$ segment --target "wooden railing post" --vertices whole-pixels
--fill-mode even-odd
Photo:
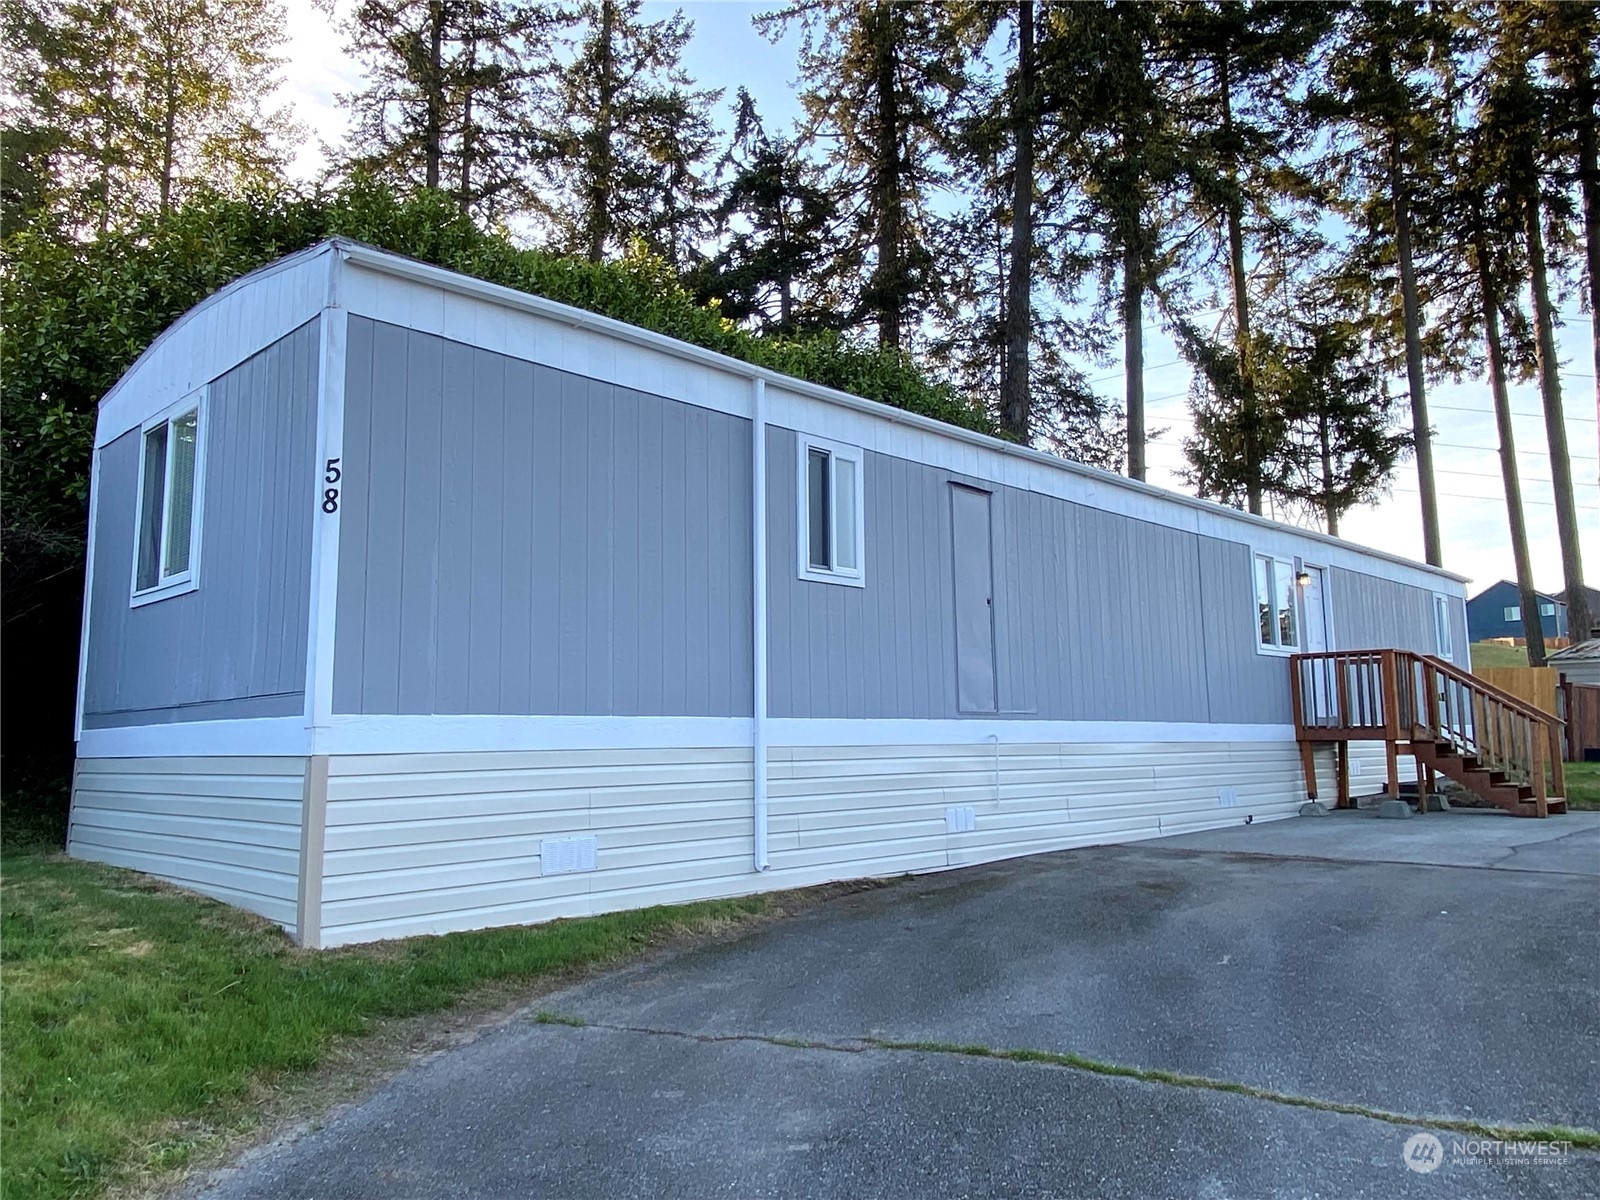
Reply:
[[[1552,795],[1566,798],[1566,791],[1564,777],[1562,728],[1560,722],[1551,722],[1548,726],[1548,738],[1551,757]],[[1570,805],[1567,811],[1572,811]]]
[[[1380,664],[1388,794],[1391,799],[1398,799],[1400,795],[1398,769],[1399,703],[1397,656],[1395,650],[1387,649],[1381,652]]]
[[[1534,738],[1532,748],[1532,761],[1530,771],[1534,787],[1536,812],[1538,817],[1543,818],[1548,816],[1548,797],[1544,761],[1545,754],[1543,738]]]

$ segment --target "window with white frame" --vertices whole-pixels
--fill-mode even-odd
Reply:
[[[1256,555],[1254,561],[1259,644],[1260,649],[1289,652],[1297,650],[1300,644],[1298,610],[1294,565],[1291,561],[1267,555]]]
[[[1555,615],[1556,608],[1554,602],[1541,602],[1539,606],[1539,611],[1542,616],[1551,616]]]
[[[1439,656],[1448,660],[1453,658],[1453,643],[1450,598],[1442,594],[1434,594],[1433,601],[1437,651]]]
[[[860,448],[803,436],[799,437],[799,575],[807,580],[864,586],[863,553],[864,532],[863,479],[863,456]]]
[[[1504,612],[1504,620],[1507,622],[1516,622],[1521,620],[1521,609],[1519,605],[1505,607]]]
[[[201,488],[203,473],[201,446],[204,392],[195,394],[142,426],[138,507],[132,600],[138,604],[191,590],[196,584]]]

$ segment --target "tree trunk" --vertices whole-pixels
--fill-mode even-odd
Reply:
[[[1125,403],[1127,426],[1127,446],[1128,477],[1140,481],[1146,480],[1142,326],[1142,306],[1143,286],[1142,257],[1138,246],[1131,238],[1123,253],[1123,316],[1125,340]]]
[[[1579,110],[1577,132],[1580,188],[1583,204],[1592,350],[1594,359],[1597,406],[1600,406],[1600,144],[1593,72],[1593,54],[1580,53],[1577,62],[1576,102]]]
[[[1005,355],[1001,386],[1001,431],[1023,444],[1028,444],[1031,410],[1030,369],[1031,317],[1031,274],[1033,254],[1034,189],[1034,7],[1033,0],[1021,0],[1018,18],[1018,58],[1016,84],[1011,113],[1014,144],[1011,241],[1007,304],[1004,323]]]
[[[1490,268],[1485,235],[1480,225],[1474,230],[1474,244],[1484,322],[1487,362],[1499,436],[1501,467],[1528,660],[1531,666],[1544,666],[1545,658],[1542,625],[1532,573],[1521,492],[1499,319],[1499,297]]]
[[[586,222],[588,233],[587,256],[590,262],[601,263],[611,233],[610,182],[612,163],[613,108],[616,85],[613,41],[616,12],[614,0],[602,0],[599,39],[599,64],[598,101],[591,143]]]
[[[1548,441],[1570,635],[1576,642],[1587,639],[1592,623],[1584,584],[1573,485],[1564,418],[1542,226],[1542,199],[1536,177],[1523,204],[1537,335],[1537,365]]]
[[[1318,429],[1322,490],[1322,504],[1327,533],[1331,536],[1338,536],[1340,512],[1337,506],[1333,484],[1333,470],[1329,424],[1326,410],[1318,413]]]
[[[445,12],[443,0],[431,0],[429,7],[430,41],[429,51],[424,140],[425,144],[425,185],[431,189],[438,189],[441,180],[443,91],[442,64]]]
[[[159,186],[159,214],[163,219],[171,213],[172,191],[175,154],[177,103],[176,66],[172,50],[168,47],[164,64],[165,76],[165,87],[162,138],[162,162]]]
[[[475,128],[473,122],[473,103],[474,99],[473,80],[476,74],[476,30],[470,26],[463,31],[466,42],[466,71],[467,81],[463,91],[460,133],[460,159],[458,175],[458,206],[463,215],[468,214],[474,199],[472,185],[475,145]]]
[[[1262,513],[1262,495],[1260,435],[1252,368],[1250,312],[1243,229],[1243,204],[1233,142],[1233,123],[1231,107],[1231,72],[1226,56],[1217,62],[1223,134],[1228,159],[1227,170],[1229,190],[1227,209],[1231,283],[1234,295],[1236,347],[1242,394],[1245,470],[1248,512],[1258,515]]]
[[[1420,334],[1421,315],[1412,255],[1412,232],[1408,198],[1401,174],[1399,136],[1391,130],[1389,152],[1389,181],[1394,212],[1396,247],[1402,295],[1408,381],[1422,513],[1425,559],[1432,566],[1442,566],[1442,553],[1432,457],[1431,432],[1426,405],[1424,363]]]
[[[899,100],[896,77],[896,53],[893,4],[887,0],[879,0],[874,13],[875,86],[877,102],[876,174],[877,262],[871,287],[873,306],[876,311],[879,345],[899,349],[902,344],[903,294],[902,231],[902,182],[901,177]]]

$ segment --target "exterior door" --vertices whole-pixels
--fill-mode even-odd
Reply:
[[[1325,573],[1323,568],[1308,565],[1303,568],[1308,578],[1302,589],[1302,624],[1305,651],[1311,653],[1323,652],[1331,649],[1328,631]],[[1331,662],[1311,666],[1309,673],[1310,685],[1307,694],[1302,697],[1308,723],[1316,725],[1338,725],[1336,668]]]
[[[994,640],[991,494],[961,485],[951,485],[958,711],[965,713],[993,712],[997,711]]]
[[[1309,578],[1303,590],[1304,604],[1305,650],[1309,652],[1324,652],[1331,648],[1329,643],[1324,568],[1306,565],[1305,570]]]

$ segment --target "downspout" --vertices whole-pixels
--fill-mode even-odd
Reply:
[[[767,706],[768,632],[767,623],[766,386],[764,378],[755,378],[752,417],[752,520],[753,676],[752,739],[753,763],[753,865],[756,872],[764,872],[770,869],[768,857],[768,817]]]

